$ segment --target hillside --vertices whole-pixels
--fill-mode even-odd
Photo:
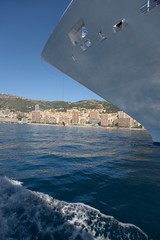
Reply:
[[[92,100],[88,100],[80,101],[74,103],[62,101],[51,101],[37,100],[33,100],[25,98],[7,94],[0,94],[0,110],[9,109],[14,112],[18,111],[23,112],[30,112],[34,110],[36,104],[40,104],[39,105],[40,110],[53,109],[55,109],[61,111],[65,111],[68,109],[74,108],[95,109],[102,109],[106,110],[107,113],[113,113],[118,111],[119,109],[111,104],[105,101]]]

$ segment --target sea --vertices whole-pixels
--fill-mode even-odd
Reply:
[[[0,125],[0,239],[3,240],[144,240],[148,239],[156,240],[160,240],[160,146],[152,144],[151,138],[146,130],[112,129],[88,127],[79,127],[19,124],[1,124]]]

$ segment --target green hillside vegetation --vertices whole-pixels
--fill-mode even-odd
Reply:
[[[66,111],[69,109],[75,108],[80,109],[84,108],[85,109],[102,109],[108,113],[113,113],[119,111],[119,109],[113,105],[109,103],[104,101],[92,100],[87,100],[79,101],[74,103],[62,101],[51,101],[37,100],[33,100],[21,97],[19,97],[7,94],[0,94],[0,110],[9,109],[14,112],[20,111],[21,112],[30,112],[34,110],[36,104],[40,104],[39,105],[40,110],[54,109],[60,111]]]

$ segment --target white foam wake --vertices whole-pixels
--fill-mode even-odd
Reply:
[[[39,240],[43,239],[50,240],[107,240],[144,240],[148,239],[147,235],[137,227],[131,224],[120,223],[113,217],[102,214],[97,210],[81,203],[77,203],[75,204],[57,200],[45,194],[31,191],[24,188],[20,182],[3,177],[0,177],[0,224],[1,240],[21,239],[26,240]]]

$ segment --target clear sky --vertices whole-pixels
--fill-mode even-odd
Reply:
[[[57,70],[48,64],[40,58],[41,53],[45,44],[66,8],[69,4],[71,0],[0,0],[0,93],[5,93],[37,100],[47,100],[52,101],[59,100],[75,102],[76,101],[88,99],[94,99],[101,100],[103,99],[78,83]]]

